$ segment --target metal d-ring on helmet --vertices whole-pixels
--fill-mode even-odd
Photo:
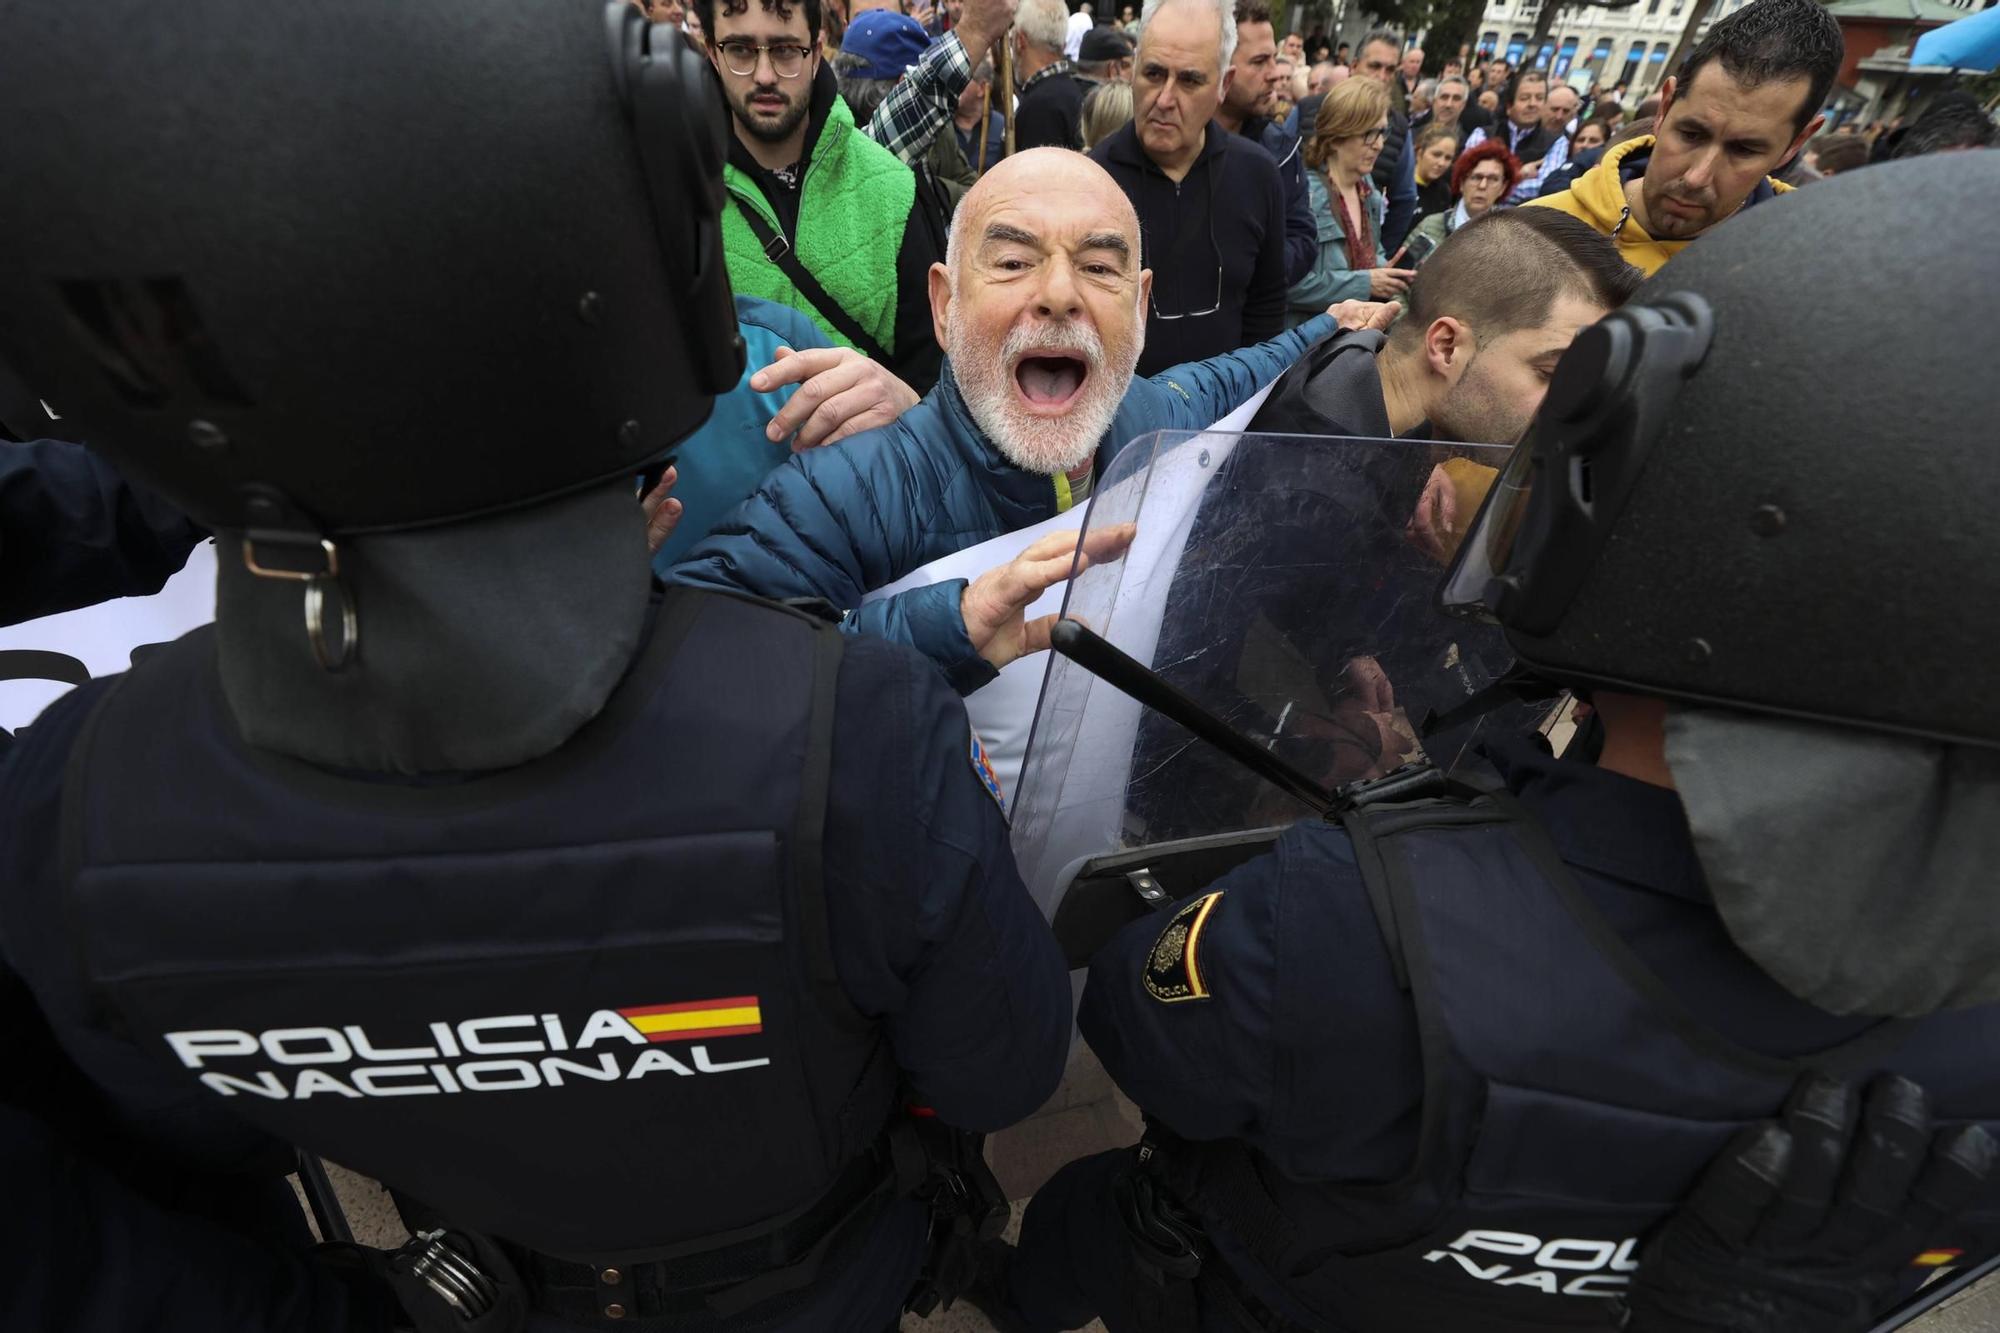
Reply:
[[[40,3],[16,7],[0,64],[0,115],[27,130],[0,141],[0,171],[26,205],[0,213],[0,359],[38,396],[89,426],[90,444],[208,527],[240,539],[253,566],[321,594],[308,628],[323,667],[353,658],[355,613],[337,568],[342,540],[499,514],[638,472],[706,418],[710,397],[733,386],[742,365],[720,241],[720,173],[727,126],[702,62],[671,29],[651,25],[628,3],[606,3],[600,22],[561,0],[500,6],[475,26],[437,7],[388,3],[286,12],[246,0],[195,0],[172,9],[116,0],[93,6]],[[366,88],[326,70],[368,70]]]
[[[1484,506],[1441,593],[1446,610],[1497,620],[1524,664],[1553,679],[1869,729],[2000,746],[2000,697],[1989,686],[2000,653],[2000,468],[1995,465],[2000,386],[1990,367],[1990,312],[2000,301],[2000,268],[1982,248],[1906,226],[1915,200],[1932,216],[1992,216],[2000,206],[2000,155],[1955,154],[1847,176],[1732,220],[1674,259],[1624,309],[1581,335],[1562,361],[1531,433]]]

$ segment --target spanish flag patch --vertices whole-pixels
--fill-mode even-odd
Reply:
[[[1164,1003],[1173,1003],[1210,998],[1210,990],[1198,956],[1202,933],[1207,922],[1223,895],[1218,891],[1188,902],[1175,913],[1147,956],[1142,973],[1142,984],[1152,997]]]
[[[1005,813],[1006,801],[1003,790],[981,741],[975,730],[970,732],[969,759],[975,775]]]
[[[651,1043],[758,1034],[762,1031],[761,1008],[758,997],[754,995],[620,1009],[618,1013]]]

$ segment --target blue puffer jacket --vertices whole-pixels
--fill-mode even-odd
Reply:
[[[716,399],[709,419],[676,448],[678,478],[673,494],[685,507],[675,531],[654,555],[654,568],[663,578],[685,553],[758,486],[759,482],[791,454],[788,444],[768,441],[764,430],[798,387],[790,384],[765,394],[750,389],[749,376],[771,364],[780,345],[798,352],[832,345],[815,323],[796,310],[761,298],[735,297],[739,328],[747,346],[744,374],[732,391]]]
[[[974,425],[948,364],[936,389],[894,423],[788,459],[670,573],[674,581],[741,591],[778,599],[819,597],[850,612],[842,627],[910,644],[936,662],[962,694],[992,680],[995,671],[973,650],[960,613],[963,579],[911,590],[862,607],[862,596],[938,558],[1049,518],[1067,507],[1067,487],[1053,478],[1014,467]],[[1153,430],[1206,428],[1238,406],[1296,361],[1310,345],[1335,332],[1335,322],[1323,315],[1273,340],[1210,360],[1174,366],[1148,380],[1134,380],[1098,451],[1099,474],[1119,446]]]

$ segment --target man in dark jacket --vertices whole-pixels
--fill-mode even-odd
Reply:
[[[818,53],[820,0],[805,0],[797,6],[770,1],[735,12],[713,0],[699,0],[697,10],[711,42],[708,53],[731,113],[733,129],[723,176],[729,200],[723,214],[723,238],[733,290],[792,306],[813,319],[839,345],[854,346],[921,391],[935,382],[940,353],[930,334],[924,289],[929,266],[941,258],[941,217],[927,206],[916,177],[898,157],[861,132]]]
[[[1141,32],[1134,81],[1135,118],[1091,152],[1128,196],[1139,217],[1146,266],[1154,273],[1141,375],[1150,375],[1174,364],[1211,357],[1273,337],[1282,327],[1286,286],[1286,200],[1276,165],[1265,151],[1222,128],[1213,118],[1233,78],[1232,60],[1236,37],[1233,9],[1221,0],[1171,0],[1152,13]]]
[[[1017,150],[1048,146],[1081,150],[1081,114],[1084,91],[1064,53],[1069,12],[1062,0],[1023,0],[1017,11],[1015,26],[1010,38],[1015,47],[1018,104],[1015,110],[1015,135]]]
[[[1133,380],[1151,275],[1140,270],[1138,221],[1114,182],[1086,158],[1057,149],[1012,156],[988,172],[959,208],[949,268],[934,275],[931,291],[937,334],[950,353],[938,388],[891,426],[793,457],[674,570],[676,580],[779,598],[819,597],[849,611],[842,628],[905,641],[928,655],[963,693],[984,685],[1007,658],[992,646],[996,626],[976,624],[967,611],[978,585],[950,580],[861,606],[862,596],[942,556],[1052,517],[1086,496],[1098,465],[1125,443],[1153,429],[1205,429],[1251,396],[1336,326],[1319,316],[1265,345]]]
[[[1281,83],[1270,11],[1258,0],[1239,0],[1235,9],[1237,39],[1229,87],[1214,117],[1225,130],[1258,144],[1277,162],[1286,197],[1285,277],[1288,287],[1309,272],[1318,253],[1317,230],[1312,213],[1299,140],[1270,116]]]

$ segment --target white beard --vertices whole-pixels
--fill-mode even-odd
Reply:
[[[1102,341],[1090,327],[1068,321],[1031,331],[1018,325],[1010,330],[997,356],[972,346],[954,304],[947,315],[945,349],[966,405],[977,426],[1016,468],[1048,476],[1073,471],[1091,457],[1121,405],[1140,354],[1144,322],[1137,323],[1130,352],[1109,365]],[[1075,401],[1062,417],[1054,419],[1033,415],[1021,406],[1011,369],[1021,356],[1054,351],[1075,352],[1085,357],[1089,371]]]

